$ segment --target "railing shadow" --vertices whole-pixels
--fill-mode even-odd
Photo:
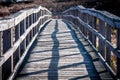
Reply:
[[[58,21],[56,20],[55,26],[55,30],[54,31],[51,35],[51,37],[53,40],[54,44],[52,50],[52,57],[49,67],[48,76],[48,80],[58,80],[58,71],[57,67],[58,69],[59,57],[59,48],[58,50],[59,46],[59,40],[58,40],[56,35],[59,30],[58,29]]]
[[[74,29],[72,29],[70,25],[64,21],[62,22],[65,22],[67,27],[71,30],[71,34],[73,38],[76,43],[77,44],[78,44],[79,51],[80,51],[84,59],[84,61],[86,68],[88,72],[88,75],[80,77],[74,78],[71,80],[79,79],[83,79],[81,78],[88,77],[89,76],[91,80],[97,79],[95,80],[101,80],[101,79],[98,72],[97,71],[93,62],[93,60],[91,56],[89,54],[84,47],[84,46],[79,40],[77,36],[77,34],[76,34]],[[90,68],[92,69],[89,69]]]

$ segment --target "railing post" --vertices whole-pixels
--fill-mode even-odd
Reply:
[[[117,48],[120,56],[120,29],[117,29]],[[117,57],[117,76],[120,80],[120,58]]]
[[[112,30],[111,32],[111,26],[107,24],[106,27],[106,38],[110,43],[111,41],[111,34]],[[106,60],[109,65],[110,65],[111,55],[111,51],[107,46],[106,49]]]
[[[11,41],[11,47],[13,47],[13,37],[14,39],[13,34],[13,28],[12,26],[10,33],[11,31],[11,37],[10,35]],[[13,55],[11,57],[11,72],[13,72],[14,68],[14,66]]]
[[[92,23],[94,23],[93,20],[94,22],[93,17],[94,16],[88,15],[88,23],[91,27],[96,26]],[[91,33],[88,29],[88,37],[91,42],[92,42],[93,35],[92,32]]]
[[[80,31],[83,31],[82,25],[79,23],[79,27]],[[81,19],[82,15],[82,12],[79,12],[78,17],[79,15],[79,19]]]
[[[104,55],[105,51],[105,46],[101,39],[99,37],[99,48],[98,46],[99,51],[103,57],[105,57],[105,53]],[[99,19],[99,26],[98,24],[99,28],[99,33],[103,35],[105,35],[105,22]]]
[[[3,53],[3,37],[2,39],[3,34],[1,30],[0,32],[0,60],[1,60]],[[0,80],[2,80],[2,66],[0,66]]]
[[[23,25],[24,23],[24,32],[25,32],[27,28],[26,25],[26,21],[27,21],[25,17],[24,21]],[[26,46],[27,48],[26,43],[26,37],[24,40],[24,45],[26,51]]]
[[[31,21],[33,25],[34,21],[34,15],[33,13],[31,17],[32,17],[31,20],[33,21]],[[31,31],[31,40],[33,37],[33,28]]]
[[[20,27],[20,36],[22,36],[25,31],[25,20],[23,20],[22,22],[21,20]],[[26,47],[25,40],[21,43],[20,49],[21,55],[22,55],[25,50]]]
[[[29,22],[29,15],[26,19],[26,30],[28,28],[30,23]],[[28,35],[29,35],[28,33],[26,40],[26,47],[29,43],[29,39]]]
[[[88,23],[88,14],[84,13],[83,12],[83,16],[82,20],[86,23]],[[87,28],[83,26],[84,30],[84,34],[86,37],[87,39],[88,37],[88,32]]]
[[[82,28],[81,29],[82,33],[86,36],[85,33],[85,29],[83,25],[81,25]],[[83,18],[84,20],[85,16],[83,12],[81,15],[81,20],[84,21]]]
[[[15,43],[20,37],[20,24],[18,24],[15,28]],[[15,60],[15,64],[16,64],[18,60],[19,60],[21,55],[20,52],[20,46],[19,46],[15,53],[14,57],[15,55],[14,62]]]
[[[12,28],[9,29],[4,31],[3,32],[3,54],[9,50],[13,45],[13,41],[12,38],[13,40]],[[2,71],[3,69],[3,73],[2,76],[3,74],[3,79],[7,79],[12,71],[13,71],[13,56],[12,56],[3,64],[2,68],[3,66]]]
[[[92,17],[92,23],[91,24],[94,29],[96,29],[96,18],[94,17]],[[92,32],[92,42],[95,47],[96,47],[96,37]]]

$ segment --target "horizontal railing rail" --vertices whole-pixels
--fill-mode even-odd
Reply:
[[[92,47],[96,49],[98,53],[98,55],[100,59],[106,67],[110,72],[114,78],[120,78],[120,18],[108,12],[104,11],[99,11],[94,9],[86,8],[85,8],[81,6],[76,6],[78,7],[73,7],[63,12],[63,18],[73,23],[76,27],[84,36],[87,40],[91,43]]]
[[[6,17],[0,20],[0,80],[5,80],[7,79],[12,80],[14,77],[27,53],[32,44],[36,38],[36,35],[37,37],[39,31],[45,23],[49,21],[52,15],[52,13],[47,9],[43,7],[39,6],[39,7],[32,8],[30,9],[22,10],[12,15]]]
[[[73,10],[77,10],[83,13],[86,13],[93,16],[98,18],[101,19],[101,20],[106,22],[113,27],[120,28],[120,18],[106,11],[102,11],[96,10],[93,8],[85,8],[82,6],[76,6],[78,7],[73,7],[63,12],[64,14],[70,14],[68,12]],[[66,13],[66,12],[67,12],[68,13]]]

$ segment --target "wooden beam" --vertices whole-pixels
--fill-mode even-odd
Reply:
[[[12,29],[9,29],[3,32],[3,53],[5,56],[7,51],[8,53],[8,51],[12,46],[12,38],[11,40],[12,36]],[[13,60],[12,56],[11,58],[12,54],[4,63],[2,66],[3,70],[2,68],[3,71],[2,75],[3,73],[3,79],[7,79],[11,72],[12,72],[13,68],[13,64],[12,60],[13,62],[12,58]]]
[[[13,42],[14,44],[13,39],[14,38],[13,35],[14,37],[13,30],[14,32],[13,28],[14,28],[13,26],[10,30],[11,36],[10,35],[11,43],[11,47],[13,47]],[[14,66],[13,55],[11,57],[11,72],[13,72],[14,68]]]
[[[110,25],[107,24],[106,27],[106,38],[110,43],[111,41],[111,36],[112,30],[110,26]],[[111,52],[110,48],[106,47],[106,60],[110,66],[111,58]]]
[[[3,53],[3,40],[2,35],[3,37],[3,32],[0,31],[0,61],[1,61]],[[0,80],[2,80],[2,65],[0,68]]]
[[[118,53],[120,56],[120,29],[117,29],[117,45]],[[117,76],[120,80],[120,58],[117,57]]]

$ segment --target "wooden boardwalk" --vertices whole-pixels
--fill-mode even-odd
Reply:
[[[53,19],[52,21],[47,24],[39,34],[37,38],[29,52],[24,62],[20,68],[19,72],[16,77],[15,80],[113,80],[110,75],[107,71],[103,65],[99,60],[98,56],[96,55],[95,51],[90,45],[77,30],[74,29],[71,25],[64,22],[65,21]]]

